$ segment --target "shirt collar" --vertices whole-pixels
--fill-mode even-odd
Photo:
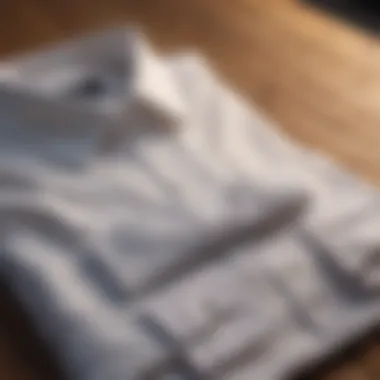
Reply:
[[[144,120],[148,116],[152,124],[158,123],[167,127],[178,127],[186,116],[186,106],[170,70],[140,33],[134,30],[116,29],[67,43],[52,49],[8,61],[0,65],[0,145],[7,144],[7,149],[1,151],[34,153],[42,156],[46,154],[51,158],[55,155],[61,161],[81,164],[94,154],[108,134],[117,129],[121,130],[130,128],[131,118],[136,122],[135,116],[140,117],[144,113]]]

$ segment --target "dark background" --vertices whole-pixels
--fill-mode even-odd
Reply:
[[[364,28],[376,33],[380,32],[380,0],[305,0],[325,8],[326,10],[334,12],[342,17],[346,18]]]

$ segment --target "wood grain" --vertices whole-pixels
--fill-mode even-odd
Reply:
[[[279,127],[300,143],[321,151],[375,185],[380,185],[380,106],[380,45],[378,39],[310,7],[301,5],[294,0],[57,0],[3,0],[0,5],[0,53],[3,57],[94,30],[124,24],[127,20],[140,23],[153,40],[164,49],[179,49],[190,47],[201,50],[209,59],[222,76],[259,106],[263,112],[278,122]],[[29,332],[26,320],[21,317],[17,307],[4,295],[0,307],[0,379],[9,380],[54,379],[52,372],[43,365],[45,355]],[[374,335],[340,360],[313,374],[313,378],[336,380],[372,380],[380,378],[380,347],[378,335]]]

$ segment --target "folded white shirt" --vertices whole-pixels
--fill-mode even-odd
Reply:
[[[379,322],[380,218],[379,197],[376,191],[314,154],[291,144],[277,129],[224,84],[197,54],[159,57],[138,32],[123,30],[113,30],[9,61],[0,66],[0,232],[2,248],[0,272],[24,306],[71,380],[171,378],[281,379],[315,361]]]

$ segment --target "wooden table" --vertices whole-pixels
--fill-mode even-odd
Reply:
[[[2,0],[0,7],[0,53],[4,55],[22,51],[102,27],[120,25],[129,20],[140,22],[149,35],[163,48],[195,47],[207,55],[216,69],[234,86],[244,93],[272,118],[295,140],[327,154],[374,184],[380,184],[380,54],[380,40],[312,8],[303,6],[292,0],[39,0]],[[27,322],[4,296],[0,308],[0,380],[43,379],[42,372],[50,373],[45,379],[54,379],[55,375],[43,363],[45,355],[33,337],[29,337]],[[322,375],[314,375],[316,379],[345,380],[380,379],[380,340],[375,334],[358,347],[350,351],[339,365],[336,363]]]

